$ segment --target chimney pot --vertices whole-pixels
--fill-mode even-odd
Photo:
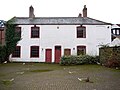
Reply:
[[[78,17],[82,17],[82,15],[83,14],[79,13]]]

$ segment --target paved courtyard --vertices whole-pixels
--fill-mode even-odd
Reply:
[[[0,90],[120,90],[120,70],[116,70],[96,65],[87,65],[69,66],[61,66],[58,64],[53,64],[35,63],[10,63],[8,64],[0,64]],[[89,77],[90,81],[91,82],[80,81],[80,79],[86,78]]]

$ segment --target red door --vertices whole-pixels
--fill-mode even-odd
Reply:
[[[46,49],[46,58],[45,59],[47,63],[51,63],[52,61],[52,49]]]
[[[60,62],[61,52],[61,46],[55,46],[55,63],[59,63]]]

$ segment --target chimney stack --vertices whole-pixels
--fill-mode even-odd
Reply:
[[[87,17],[87,10],[86,5],[84,5],[83,12],[83,17]]]
[[[34,18],[35,17],[34,13],[34,9],[31,5],[29,8],[29,18]]]

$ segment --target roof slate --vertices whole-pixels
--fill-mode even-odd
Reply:
[[[33,18],[25,17],[14,17],[15,22],[14,23],[14,24],[23,25],[30,25],[34,24],[39,25],[111,25],[111,23],[108,23],[94,19],[87,17],[37,17]]]

